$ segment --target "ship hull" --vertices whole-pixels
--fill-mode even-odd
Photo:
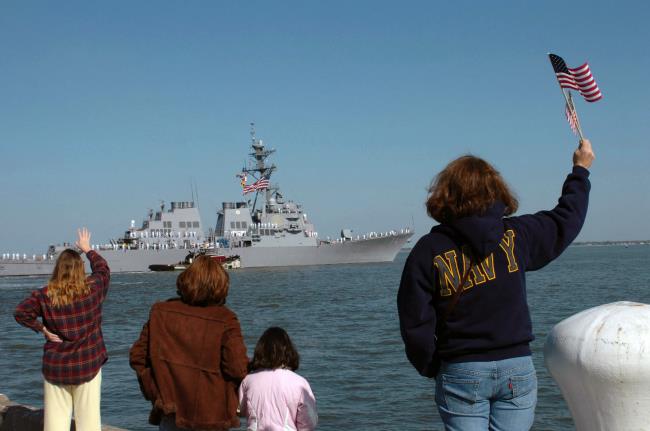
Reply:
[[[239,255],[242,268],[254,268],[288,266],[322,265],[379,262],[391,262],[410,237],[411,233],[398,234],[343,242],[322,243],[317,246],[248,247],[219,249],[217,253],[227,255]],[[140,249],[136,250],[102,250],[98,252],[107,260],[112,273],[135,272],[150,272],[149,265],[174,264],[184,260],[189,251],[185,249],[169,249],[161,250]],[[0,260],[0,276],[31,276],[52,274],[55,260],[25,260]]]
[[[262,247],[232,248],[232,253],[240,256],[242,268],[315,265],[379,262],[391,262],[412,234],[396,234],[398,235],[374,238],[363,240],[329,243],[322,243],[318,246]]]

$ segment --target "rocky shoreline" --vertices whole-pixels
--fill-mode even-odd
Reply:
[[[13,402],[6,395],[0,394],[0,431],[43,431],[43,410]],[[102,425],[102,431],[126,431],[123,429],[106,425]],[[74,421],[73,419],[71,430],[75,430]]]

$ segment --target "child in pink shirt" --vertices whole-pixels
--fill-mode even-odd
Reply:
[[[271,327],[265,331],[256,345],[253,358],[249,366],[250,374],[242,381],[239,391],[239,400],[240,416],[247,416],[247,431],[310,431],[315,429],[318,421],[315,398],[307,380],[294,372],[299,367],[299,356],[286,331],[278,327]]]

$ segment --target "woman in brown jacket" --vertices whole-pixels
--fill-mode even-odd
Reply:
[[[239,323],[235,314],[224,305],[229,286],[229,276],[218,262],[207,256],[200,256],[177,278],[177,292],[180,297],[157,303],[152,306],[149,319],[143,328],[140,336],[130,350],[130,365],[136,371],[143,396],[153,404],[149,420],[150,424],[159,425],[161,430],[195,429],[206,430],[224,430],[240,426],[236,411],[238,406],[237,387],[246,374],[248,361]]]

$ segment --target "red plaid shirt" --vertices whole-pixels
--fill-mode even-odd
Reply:
[[[102,312],[102,304],[107,294],[110,277],[110,271],[106,261],[96,251],[86,252],[93,273],[88,277],[91,283],[91,291],[87,295],[77,298],[71,304],[54,307],[47,295],[47,286],[36,290],[16,307],[14,316],[17,322],[38,332],[42,332],[43,326],[64,340],[60,343],[45,341],[43,357],[43,375],[48,382],[61,385],[78,385],[91,380],[99,371],[101,367],[107,360],[107,353],[101,330]],[[42,318],[42,324],[37,318]]]

